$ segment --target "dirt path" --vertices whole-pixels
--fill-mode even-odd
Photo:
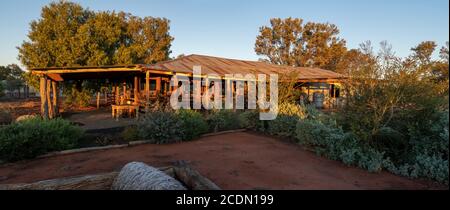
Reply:
[[[224,189],[434,189],[443,187],[425,181],[411,180],[384,172],[376,174],[372,174],[360,169],[348,167],[338,162],[319,157],[313,153],[305,151],[298,146],[265,136],[242,132],[206,137],[195,141],[169,145],[143,145],[119,149],[89,152],[22,162],[0,166],[0,183],[14,183],[29,182],[53,178],[113,171],[118,170],[126,163],[132,161],[141,161],[154,166],[162,166],[167,165],[176,160],[188,160],[199,171]]]
[[[117,121],[112,118],[110,108],[103,108],[102,109],[82,112],[71,113],[71,115],[65,118],[73,122],[80,123],[80,127],[86,130],[106,129],[111,128],[122,127],[135,124],[136,122],[135,118],[121,118]]]

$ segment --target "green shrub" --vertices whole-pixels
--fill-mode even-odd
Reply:
[[[278,107],[278,115],[292,116],[301,119],[307,118],[308,114],[305,106],[301,106],[296,104],[284,102],[282,102]]]
[[[78,141],[83,134],[83,131],[79,128],[73,125],[68,121],[59,118],[51,120],[44,120],[40,118],[33,118],[31,119],[22,121],[5,126],[0,128],[0,159],[8,161],[14,161],[33,158],[40,155],[53,151],[64,150],[74,148],[77,144]]]
[[[227,110],[221,109],[223,110],[212,110],[209,114],[207,118],[207,122],[209,126],[209,131],[213,132],[217,132],[222,131],[231,130],[240,128],[239,118],[238,117],[238,113],[234,112],[231,110]]]
[[[267,121],[267,132],[271,135],[275,135],[283,137],[295,137],[296,124],[299,119],[297,116],[280,115],[280,113],[275,120]]]
[[[138,130],[136,126],[128,126],[121,132],[121,136],[124,140],[128,142],[131,141],[138,140],[139,138]]]
[[[181,121],[182,125],[183,133],[182,140],[191,140],[195,138],[197,138],[202,134],[208,132],[208,125],[201,114],[200,113],[193,110],[189,110],[182,109],[178,110],[177,110],[176,114],[179,121]]]
[[[285,137],[295,137],[295,132],[298,119],[305,119],[307,115],[305,108],[299,105],[294,104],[290,103],[281,103],[278,107],[278,114],[276,119],[267,122],[267,132],[272,135],[275,135]]]
[[[178,119],[175,113],[169,112],[164,112],[158,111],[156,112],[150,112],[143,117],[137,124],[137,128],[139,137],[146,140],[150,140],[152,143],[161,144],[179,142],[181,141],[184,135],[183,127],[183,123]]]
[[[368,148],[358,140],[356,136],[351,133],[344,133],[342,129],[330,126],[316,120],[299,120],[297,124],[296,133],[297,139],[301,145],[305,145],[313,149],[318,154],[334,160],[339,160],[348,165],[355,165],[373,172],[379,171],[382,169],[384,162],[384,154],[373,149]]]
[[[65,98],[64,103],[67,105],[72,106],[85,107],[89,106],[91,98],[92,98],[92,94],[88,89],[84,88],[80,91],[78,91],[75,87],[71,87],[73,88],[65,92]]]
[[[447,110],[446,112],[442,112],[435,116],[435,118],[431,120],[430,124],[427,126],[421,126],[424,128],[419,128],[419,126],[413,127],[409,129],[410,143],[412,147],[411,155],[412,153],[414,158],[415,157],[421,154],[426,154],[432,156],[438,156],[444,159],[448,160],[449,152],[449,114]]]
[[[264,131],[264,121],[261,121],[259,118],[259,114],[258,110],[248,110],[239,114],[238,118],[240,127],[252,130],[260,131]]]
[[[337,132],[337,130],[334,130],[319,121],[306,119],[307,120],[299,120],[296,125],[296,136],[298,140],[301,145],[312,146],[319,146],[321,147],[326,145],[327,144],[326,140],[334,133],[332,132]]]
[[[428,126],[420,125],[412,125],[409,129],[408,135],[410,136],[409,143],[410,149],[407,150],[407,154],[401,159],[387,165],[388,170],[396,174],[415,178],[422,177],[432,179],[448,185],[449,169],[449,163],[448,159],[449,151],[449,116],[447,110],[446,112],[442,112],[435,116],[431,122],[424,122],[424,124],[428,124]]]
[[[4,96],[5,87],[4,86],[2,81],[0,81],[0,97]]]
[[[377,150],[385,152],[386,156],[392,158],[390,159],[396,161],[400,159],[404,158],[405,152],[407,151],[408,143],[406,137],[401,133],[389,127],[383,127],[378,130],[378,132],[373,135],[371,141],[371,146]]]
[[[9,110],[6,110],[2,108],[1,110],[0,108],[0,125],[4,125],[9,124],[11,123],[13,119],[12,120],[12,116]]]
[[[397,166],[395,166],[392,162],[388,162],[385,167],[392,173],[400,175],[409,177],[416,178],[422,177],[432,179],[437,181],[448,185],[449,173],[449,161],[440,157],[436,156],[422,155],[418,155],[411,163],[407,163]]]

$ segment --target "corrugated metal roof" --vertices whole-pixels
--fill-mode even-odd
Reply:
[[[192,73],[193,66],[201,66],[202,70],[202,74],[216,74],[223,76],[226,74],[245,74],[249,73],[254,74],[282,74],[294,72],[298,75],[298,79],[302,80],[315,79],[341,79],[346,77],[336,72],[317,68],[301,67],[294,67],[270,64],[265,62],[240,60],[193,54],[172,60],[149,65],[142,65],[141,68],[164,71],[170,71],[178,73]]]

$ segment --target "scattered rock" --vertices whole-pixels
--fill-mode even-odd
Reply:
[[[127,164],[123,167],[114,181],[112,186],[112,190],[187,190],[180,182],[161,171],[155,168],[140,162],[132,162]]]
[[[17,117],[15,121],[16,122],[18,122],[26,120],[32,119],[38,116],[34,115],[22,115],[18,117]]]

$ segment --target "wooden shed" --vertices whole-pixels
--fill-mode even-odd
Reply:
[[[175,75],[183,75],[192,78],[194,66],[201,66],[202,71],[202,75],[211,74],[216,74],[223,78],[227,74],[264,74],[268,75],[273,74],[285,75],[295,73],[295,80],[299,83],[297,88],[301,88],[311,100],[315,93],[327,94],[330,98],[339,98],[338,85],[345,77],[342,75],[332,71],[315,68],[282,66],[256,61],[251,61],[223,58],[201,55],[189,55],[177,59],[151,64],[122,65],[108,66],[55,67],[45,68],[35,68],[31,70],[33,74],[40,76],[41,111],[43,116],[51,118],[58,114],[58,83],[73,80],[105,79],[111,83],[111,88],[114,95],[111,103],[118,105],[126,103],[130,103],[135,104],[140,107],[149,105],[151,97],[162,96],[169,96],[173,90],[170,85],[171,78]]]

